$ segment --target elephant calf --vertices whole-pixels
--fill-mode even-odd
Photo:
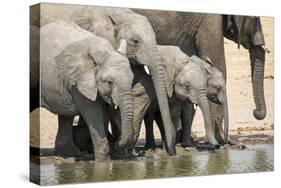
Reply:
[[[223,106],[224,112],[224,135],[220,136],[225,140],[222,142],[226,143],[228,136],[228,109],[225,82],[222,73],[215,68],[210,61],[206,62],[195,56],[189,57],[181,51],[178,47],[172,46],[159,46],[162,61],[165,67],[167,73],[166,78],[167,93],[169,97],[169,105],[171,113],[171,118],[176,129],[179,125],[181,123],[183,133],[181,142],[183,147],[191,145],[190,136],[191,138],[191,127],[194,113],[193,104],[199,105],[203,114],[206,133],[208,141],[213,145],[218,145],[218,143],[214,136],[214,129],[211,125],[210,113],[207,98],[213,102]],[[134,99],[134,106],[136,106],[134,112],[135,140],[139,132],[142,119],[144,118],[146,129],[146,147],[155,147],[153,136],[153,120],[155,120],[159,126],[162,137],[165,139],[162,120],[158,107],[149,87],[143,84],[137,84],[133,87]],[[149,98],[149,102],[145,102],[147,98]],[[133,69],[134,75],[136,75],[135,71]]]
[[[74,23],[59,20],[43,26],[40,31],[41,37],[40,59],[41,71],[41,105],[57,115],[58,113],[59,126],[55,144],[55,154],[64,157],[73,156],[77,156],[81,153],[74,144],[72,134],[72,123],[75,115],[81,115],[87,124],[95,153],[95,160],[103,160],[109,158],[109,145],[105,134],[103,107],[105,102],[111,105],[119,106],[121,114],[121,137],[118,143],[120,147],[126,147],[132,145],[133,137],[133,107],[132,90],[133,74],[130,67],[129,62],[125,55],[127,47],[125,40],[120,40],[120,46],[116,52],[108,41],[89,32],[81,28]]]

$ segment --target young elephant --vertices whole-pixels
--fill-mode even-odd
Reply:
[[[161,52],[167,72],[167,81],[174,84],[175,99],[170,98],[170,107],[172,120],[176,129],[178,129],[179,137],[178,141],[180,141],[182,146],[185,147],[192,146],[191,137],[191,129],[193,118],[196,110],[193,108],[193,104],[199,105],[203,113],[205,124],[205,128],[208,140],[209,140],[208,131],[213,131],[214,127],[208,128],[208,116],[206,110],[200,102],[200,96],[205,92],[202,86],[198,87],[199,83],[203,80],[206,82],[207,98],[211,101],[219,105],[222,105],[224,110],[224,133],[219,131],[220,137],[225,139],[219,142],[223,144],[228,142],[228,107],[225,82],[222,73],[215,68],[210,60],[206,57],[207,63],[196,56],[192,56],[186,64],[184,60],[186,55],[182,53],[179,49],[165,47],[167,48],[162,48]],[[158,110],[152,109],[149,108],[145,115],[144,120],[146,131],[146,141],[145,148],[155,148],[155,144],[153,132],[153,121],[155,120],[159,127],[161,135],[163,135],[163,129],[161,117]],[[166,50],[168,50],[179,56],[182,55],[182,58],[180,58],[173,60],[174,57]],[[168,84],[168,88],[172,91],[172,87]],[[191,65],[194,63],[195,66]]]
[[[214,130],[210,123],[210,115],[209,108],[207,104],[207,98],[219,105],[223,105],[224,113],[224,135],[220,136],[225,139],[221,142],[226,143],[228,136],[228,109],[225,84],[222,73],[215,68],[210,61],[206,62],[195,56],[190,58],[179,49],[179,48],[171,46],[159,46],[159,50],[161,54],[163,65],[164,63],[167,74],[167,87],[171,116],[175,128],[178,128],[180,123],[182,127],[182,141],[181,139],[182,146],[191,146],[191,128],[193,117],[195,111],[191,103],[199,105],[203,113],[205,128],[208,140],[213,145],[218,145],[212,133]],[[161,117],[157,109],[152,104],[146,112],[144,120],[146,127],[146,147],[155,147],[153,136],[153,120],[155,120],[159,126],[162,137],[163,139],[163,129]],[[132,91],[136,91],[134,87]]]
[[[118,143],[122,147],[132,145],[133,135],[133,129],[132,125],[133,121],[132,86],[133,79],[133,75],[127,58],[121,54],[126,54],[126,42],[122,39],[117,53],[108,41],[89,32],[82,29],[73,22],[57,21],[46,25],[41,28],[41,46],[40,50],[41,78],[41,105],[54,113],[58,114],[59,126],[55,144],[55,155],[66,157],[71,156],[78,156],[80,151],[76,147],[73,142],[72,131],[72,123],[75,115],[81,115],[87,124],[93,144],[96,160],[101,160],[108,159],[109,155],[109,147],[104,127],[104,120],[103,107],[104,101],[111,105],[119,106],[121,114],[121,138]]]

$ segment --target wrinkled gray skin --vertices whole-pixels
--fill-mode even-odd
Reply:
[[[162,61],[165,67],[167,77],[166,81],[167,93],[169,97],[169,106],[171,110],[171,117],[176,130],[181,122],[183,131],[182,146],[191,146],[191,142],[190,140],[192,115],[194,112],[193,105],[188,105],[190,102],[199,106],[203,113],[205,128],[209,142],[212,143],[216,142],[214,135],[214,130],[211,125],[211,116],[208,102],[208,98],[213,101],[223,106],[225,122],[224,131],[225,138],[228,138],[228,108],[223,74],[210,64],[194,56],[190,58],[177,47],[173,46],[158,46]],[[134,74],[133,98],[134,108],[134,124],[135,134],[134,141],[136,142],[139,136],[142,120],[145,120],[147,139],[146,147],[153,148],[155,147],[153,132],[153,120],[155,120],[159,126],[162,138],[162,140],[165,140],[164,128],[154,90],[151,78],[141,67],[136,67],[132,66],[132,70]],[[120,116],[118,111],[108,106],[108,114],[112,130],[112,136],[111,140],[115,141],[118,137],[120,124]],[[81,139],[77,138],[78,141],[79,139],[81,143]]]
[[[38,107],[39,107],[39,71],[39,60],[40,52],[39,54],[40,46],[40,29],[36,26],[31,25],[30,28],[30,74],[30,112],[31,112]]]
[[[122,40],[117,53],[113,48],[111,44],[106,40],[91,33],[81,28],[73,22],[57,21],[41,27],[40,35],[41,43],[40,53],[41,89],[41,106],[46,108],[52,112],[58,114],[59,126],[55,144],[55,155],[66,157],[73,156],[79,156],[80,152],[73,143],[72,134],[72,123],[75,115],[81,115],[87,124],[95,153],[95,160],[103,160],[109,158],[109,146],[105,132],[103,108],[105,102],[111,105],[118,105],[121,113],[121,127],[122,133],[121,138],[118,142],[121,147],[132,145],[133,135],[133,130],[132,126],[133,118],[132,88],[133,76],[128,59],[122,54],[126,54],[126,41]],[[115,80],[116,76],[120,79]]]
[[[122,8],[115,8],[91,6],[83,6],[59,4],[45,4],[41,4],[41,26],[47,23],[49,23],[58,19],[71,19],[82,28],[94,33],[106,39],[115,47],[119,45],[120,39],[125,39],[128,44],[127,55],[131,62],[138,65],[146,65],[150,69],[154,87],[156,91],[157,99],[160,105],[160,109],[163,119],[165,130],[167,150],[168,154],[172,155],[176,154],[175,145],[175,139],[176,135],[171,120],[165,85],[165,71],[160,59],[154,32],[147,18],[128,9]]]
[[[205,60],[205,57],[209,57],[217,69],[223,73],[224,78],[226,78],[226,69],[223,38],[224,36],[250,50],[249,51],[251,63],[253,91],[256,108],[254,111],[254,115],[256,119],[263,119],[266,115],[266,107],[264,97],[263,82],[265,55],[265,51],[263,47],[265,43],[259,17],[237,16],[233,16],[213,14],[190,13],[184,12],[150,10],[134,9],[134,11],[147,17],[155,31],[157,43],[161,45],[178,45],[188,56],[196,55]],[[216,128],[216,138],[222,145],[225,138],[218,132],[222,132],[223,109],[219,106],[210,102],[210,108],[212,116],[212,126]]]

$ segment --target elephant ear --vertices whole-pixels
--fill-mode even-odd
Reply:
[[[175,70],[175,66],[172,66],[175,64],[173,64],[169,62],[170,63],[166,63],[164,62],[168,60],[166,60],[162,58],[162,60],[164,67],[166,71],[165,70],[166,76],[166,88],[168,96],[168,97],[172,97],[174,88],[175,72],[176,72]],[[174,59],[173,61],[175,61]]]
[[[235,25],[236,29],[238,33],[237,32],[237,37],[238,49],[240,48],[241,38],[241,33],[244,22],[245,17],[243,16],[233,16],[233,21]]]
[[[122,24],[125,22],[121,15],[114,14],[116,15],[111,15],[107,17],[110,19],[110,20],[114,28],[114,37],[116,38],[120,29]]]
[[[57,68],[60,81],[61,93],[63,90],[63,88],[65,88],[69,91],[72,87],[76,87],[84,96],[93,101],[95,101],[97,96],[98,89],[97,88],[95,75],[96,69],[95,65],[92,58],[88,57],[86,57],[90,59],[81,59],[81,57],[77,57],[74,52],[78,53],[77,52],[77,46],[70,46],[64,50],[58,55],[55,57],[55,61],[57,65],[58,69]]]
[[[204,72],[208,75],[212,74],[212,70],[213,64],[212,62],[208,56],[203,56],[202,59],[194,55],[190,58],[190,62],[191,61],[199,65]]]
[[[263,33],[260,19],[259,17],[255,17],[255,33],[252,35],[251,40],[253,44],[254,45],[265,45],[265,42]]]

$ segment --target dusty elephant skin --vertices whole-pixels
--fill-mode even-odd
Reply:
[[[180,125],[180,119],[183,131],[182,146],[193,146],[190,139],[191,135],[191,127],[192,115],[194,112],[193,105],[187,105],[191,103],[199,105],[203,113],[206,133],[207,133],[208,142],[215,146],[219,145],[214,137],[214,133],[210,135],[209,133],[214,131],[210,123],[211,116],[208,102],[208,98],[214,102],[224,107],[224,119],[226,120],[224,123],[224,132],[223,137],[226,138],[225,142],[227,142],[228,134],[228,108],[226,94],[226,89],[224,79],[222,73],[217,70],[210,62],[206,62],[197,57],[194,56],[190,58],[185,54],[176,46],[158,46],[162,61],[164,65],[167,77],[166,83],[169,99],[169,106],[171,110],[171,115],[175,131]],[[153,119],[157,122],[162,136],[162,140],[165,140],[164,128],[152,83],[151,79],[142,68],[132,66],[132,69],[135,76],[133,89],[134,99],[134,127],[135,131],[134,143],[136,143],[139,137],[142,120],[145,119],[146,133],[146,146],[155,149],[155,146],[153,134]],[[120,118],[119,111],[112,109],[112,107],[108,107],[108,115],[111,123],[113,140],[119,137],[118,136],[120,127]],[[88,137],[84,131],[84,138]],[[84,145],[80,143],[76,143],[79,145]],[[83,142],[87,144],[87,140]]]
[[[232,16],[213,14],[178,12],[166,11],[148,10],[134,9],[134,11],[147,17],[151,24],[156,34],[157,43],[161,45],[178,45],[188,56],[196,55],[202,58],[209,57],[214,64],[215,67],[223,73],[224,78],[226,78],[226,69],[223,38],[224,36],[244,47],[249,50],[252,70],[252,80],[254,96],[254,100],[256,105],[256,110],[254,110],[254,115],[256,119],[263,119],[266,114],[266,110],[263,87],[263,81],[265,56],[264,39],[259,17],[239,16]],[[210,103],[211,114],[216,114],[212,116],[212,126],[217,128],[215,129],[222,133],[223,110],[222,108],[212,103]],[[217,141],[224,140],[220,133],[216,133]]]
[[[125,39],[128,44],[127,56],[134,64],[147,66],[151,72],[154,87],[156,91],[157,99],[160,105],[160,110],[163,120],[165,131],[167,150],[167,152],[170,156],[176,154],[175,145],[175,131],[174,131],[171,119],[165,85],[165,73],[164,68],[160,60],[160,57],[156,42],[155,34],[147,18],[139,14],[134,13],[132,10],[123,8],[116,8],[92,6],[79,6],[75,5],[53,4],[44,3],[40,5],[42,9],[41,16],[41,26],[59,19],[71,20],[78,24],[80,27],[106,39],[115,47],[119,45],[120,39]]]
[[[41,105],[59,116],[59,126],[55,144],[55,155],[66,157],[71,156],[79,156],[80,152],[73,143],[72,134],[72,123],[75,115],[81,115],[85,120],[88,126],[95,151],[95,160],[101,160],[108,159],[109,155],[109,147],[104,128],[104,120],[103,107],[105,102],[111,105],[116,105],[120,107],[122,124],[121,125],[122,135],[119,143],[120,147],[126,147],[132,145],[133,131],[132,124],[133,120],[132,101],[132,87],[133,75],[130,69],[128,60],[125,56],[127,48],[125,39],[120,41],[120,47],[116,52],[108,41],[89,32],[82,29],[73,22],[67,21],[57,21],[45,25],[40,29],[41,45],[40,51],[41,79]],[[121,78],[127,78],[117,80],[111,75],[115,75]]]

